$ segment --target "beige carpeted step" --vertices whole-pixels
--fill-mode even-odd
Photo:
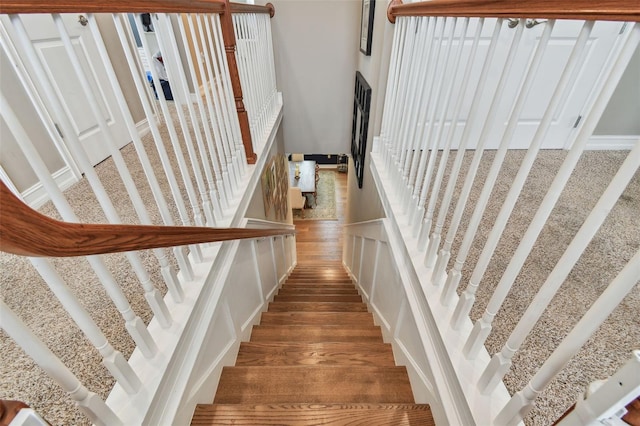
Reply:
[[[317,343],[295,342],[242,342],[236,361],[236,366],[257,366],[262,365],[266,366],[307,365],[344,365],[390,367],[396,366],[394,360],[390,345],[379,342],[323,342]]]
[[[229,405],[225,404],[205,405],[198,405],[193,418],[192,425],[199,426],[217,425],[262,426],[283,425],[312,426],[320,425],[331,426],[363,425],[370,426],[436,426],[429,406],[424,404],[369,404],[351,403],[349,404],[278,404],[262,405],[239,404]]]
[[[214,403],[229,404],[254,403],[259,404],[290,403],[415,403],[405,367],[335,366],[317,366],[239,367],[223,367],[223,369]]]

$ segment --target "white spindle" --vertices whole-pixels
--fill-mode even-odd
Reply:
[[[404,36],[404,20],[399,20],[396,24],[394,35],[389,68],[389,72],[384,104],[384,113],[382,119],[380,137],[380,144],[379,148],[384,160],[385,164],[387,164],[390,149],[389,144],[389,134],[391,130],[392,121],[392,117],[395,110],[395,100],[398,89],[398,71],[401,61],[399,60],[402,43]]]
[[[585,115],[585,119],[574,144],[565,159],[535,215],[521,240],[491,298],[482,318],[475,323],[472,331],[463,349],[467,357],[472,358],[476,356],[491,330],[492,321],[520,271],[538,236],[546,222],[579,159],[586,144],[605,108],[608,100],[615,89],[618,80],[625,68],[622,64],[626,64],[632,54],[640,39],[640,24],[635,24],[629,37],[618,53],[614,48],[610,54],[617,59],[608,62],[609,68],[603,72],[602,89],[598,90],[599,96]]]
[[[222,170],[222,164],[225,162],[220,161],[220,134],[217,123],[212,113],[213,109],[209,88],[211,83],[208,79],[202,62],[201,55],[209,55],[209,49],[200,47],[200,39],[196,34],[193,22],[193,15],[189,14],[184,16],[187,21],[189,27],[190,39],[194,46],[194,53],[197,58],[198,69],[207,106],[206,110],[200,92],[196,89],[196,99],[202,120],[210,156],[215,173],[215,183],[210,181],[209,186],[210,190],[215,186],[218,192],[218,202],[214,204],[214,207],[219,210],[217,214],[221,217],[225,216],[224,211],[229,208],[229,202],[227,193],[230,189],[228,182],[224,182]],[[194,65],[190,55],[188,55],[189,67],[192,81],[197,81]],[[188,40],[187,35],[181,18],[178,22],[180,29],[180,33],[183,40]],[[216,195],[211,191],[209,195],[212,199]]]
[[[494,389],[498,382],[500,382],[511,366],[511,359],[523,342],[577,262],[582,254],[637,171],[640,167],[640,141],[638,141],[619,169],[579,230],[519,321],[501,352],[495,354],[479,380],[478,386],[481,392],[487,393]],[[640,274],[635,277],[640,279]]]
[[[451,72],[448,72],[455,33],[458,26],[458,19],[453,17],[453,23],[450,24],[450,31],[448,39],[446,43],[446,50],[441,60],[437,54],[434,59],[437,62],[443,62],[443,66],[437,86],[437,90],[434,103],[428,120],[429,125],[428,132],[425,139],[430,145],[430,154],[427,161],[427,156],[423,153],[417,174],[416,183],[413,193],[414,204],[418,203],[420,200],[419,196],[421,192],[422,188],[428,188],[431,183],[431,179],[436,158],[437,158],[440,144],[440,139],[433,136],[434,130],[437,126],[439,135],[444,125],[445,115],[449,105],[450,92],[453,88],[456,66],[461,55],[463,43],[460,43],[459,50],[454,67]],[[409,223],[411,226],[416,220],[416,215],[419,223],[423,218],[423,205],[415,205],[411,208],[415,213]],[[448,86],[449,92],[443,100],[443,93],[443,87]],[[462,31],[463,37],[466,32],[468,17],[465,21]],[[441,113],[440,118],[436,127],[436,114],[439,110]],[[445,105],[440,105],[444,101]],[[443,40],[439,43],[442,44]]]
[[[212,60],[212,52],[222,47],[212,45],[210,29],[207,25],[206,31],[209,38],[205,37],[205,29],[202,23],[199,15],[195,15],[196,25],[200,41],[199,48],[203,52],[208,52],[204,56],[204,67],[207,73],[201,72],[202,79],[206,81],[205,92],[210,122],[211,121],[216,141],[216,155],[221,166],[222,179],[225,190],[225,208],[228,208],[230,202],[233,197],[232,178],[229,173],[229,166],[228,159],[230,155],[228,152],[229,131],[221,109],[220,103],[221,91],[216,89],[220,85],[215,57]],[[190,25],[193,32],[193,23],[190,19]],[[195,36],[193,40],[198,40]],[[203,64],[199,62],[201,68]],[[215,72],[214,65],[216,66]]]
[[[432,37],[427,37],[426,44],[427,53],[425,54],[426,66],[420,64],[415,71],[417,78],[421,83],[427,82],[423,99],[420,103],[420,112],[416,116],[417,120],[407,116],[407,128],[413,129],[409,137],[409,149],[411,156],[407,155],[405,159],[403,180],[405,184],[403,188],[404,197],[403,202],[405,211],[414,210],[410,204],[411,198],[414,193],[415,182],[418,171],[418,164],[422,163],[421,159],[433,156],[433,141],[425,138],[425,130],[427,126],[432,127],[433,123],[428,121],[427,115],[431,115],[435,108],[432,95],[440,67],[440,51],[443,41],[446,26],[447,18],[433,18],[433,30]],[[424,51],[424,37],[419,33],[415,53]],[[413,96],[414,101],[420,97]],[[418,23],[426,21],[422,19]]]
[[[159,129],[155,105],[151,105],[147,96],[146,83],[146,76],[141,76],[134,54],[127,47],[133,38],[132,34],[127,35],[125,28],[129,29],[129,26],[123,27],[121,20],[118,15],[113,14],[113,21],[129,67],[140,100],[166,177],[170,188],[173,199],[183,225],[190,226],[191,222],[168,155]],[[174,247],[173,252],[179,264],[181,273],[186,281],[191,281],[193,277],[193,269],[182,247]],[[189,245],[190,250],[196,262],[202,262],[202,256],[198,245]],[[174,301],[179,302],[183,301],[183,294],[181,286],[170,291]],[[173,217],[163,215],[163,219],[167,225],[173,225]],[[129,22],[125,14],[125,22]]]
[[[520,81],[515,103],[512,109],[496,155],[482,189],[468,228],[477,227],[481,219],[503,161],[510,144],[531,87],[537,75],[537,71],[547,46],[553,27],[554,21],[549,21],[546,25],[530,64],[525,73],[524,81]],[[519,34],[516,34],[511,46],[509,57],[497,89],[493,103],[482,130],[479,143],[474,154],[473,160],[468,172],[462,189],[442,248],[433,273],[433,281],[440,285],[444,277],[446,267],[450,257],[450,251],[458,229],[481,159],[489,132],[490,126],[495,120],[497,109],[503,97],[504,85],[510,73],[511,62],[515,57],[518,47],[516,40]],[[449,285],[442,292],[441,301],[446,304],[455,290],[454,285]],[[468,243],[467,251],[473,239],[473,235],[470,235]]]
[[[496,425],[514,424],[521,420],[531,409],[535,398],[550,382],[579,350],[640,280],[640,251],[638,251],[600,296],[540,368],[526,386],[515,394],[496,417]],[[616,406],[623,397],[628,401],[636,396],[640,385],[640,351],[635,351],[632,360],[609,380],[607,386],[600,389],[585,401],[580,401],[569,417],[563,420],[562,424],[572,425],[589,424],[601,418],[610,408]]]
[[[431,179],[438,151],[440,147],[445,124],[446,117],[452,97],[453,90],[458,79],[459,65],[464,48],[464,42],[468,28],[469,18],[464,18],[459,39],[457,52],[453,60],[451,77],[448,80],[446,93],[444,96],[444,105],[439,108],[440,114],[438,121],[438,130],[434,138],[435,150],[434,155],[430,156],[426,171],[420,187],[416,187],[415,197],[417,198],[417,206],[413,219],[410,223],[413,236],[418,236],[419,231],[425,215],[425,205],[427,201],[428,190],[431,186]],[[459,19],[456,18],[453,30],[449,40],[449,49],[451,49],[453,44],[453,39]],[[445,158],[445,165],[449,154],[450,144],[445,144],[441,158]],[[437,181],[442,179],[442,175],[439,169],[435,179],[434,186],[441,184]],[[429,139],[432,137],[433,127],[429,128]],[[450,52],[447,55],[447,63],[448,65]],[[434,115],[431,121],[435,120],[435,110]],[[423,175],[419,172],[418,177]]]
[[[437,201],[439,197],[440,188],[447,166],[447,162],[451,146],[453,142],[461,111],[465,98],[467,88],[477,53],[481,34],[484,27],[484,17],[477,22],[475,36],[471,47],[469,56],[462,80],[455,79],[452,81],[460,81],[461,85],[451,121],[447,138],[440,160],[437,173],[431,190],[431,194],[424,220],[420,227],[418,238],[418,246],[424,250],[426,246],[431,228],[433,215]],[[463,33],[460,43],[460,55],[464,48],[465,33]],[[424,185],[422,191],[421,198],[423,199],[427,196],[428,186]],[[441,126],[436,140],[440,141],[444,126]],[[444,108],[442,117],[445,117],[448,108]],[[421,201],[421,207],[426,202]]]
[[[134,394],[141,388],[141,381],[121,353],[113,348],[97,325],[50,263],[45,258],[30,258],[30,261],[64,308],[89,340],[101,355],[103,364],[128,394]]]
[[[203,173],[208,177],[210,170],[200,130],[200,121],[194,111],[187,80],[182,66],[182,62],[176,43],[170,16],[166,14],[157,14],[156,26],[160,28],[156,32],[160,50],[163,56],[163,60],[174,98],[174,104],[182,130],[185,144],[200,197],[207,226],[216,227],[216,222],[213,216],[213,208]],[[186,106],[190,122],[188,120],[183,107],[183,101]],[[191,134],[192,129],[196,140],[195,145]]]
[[[64,113],[57,117],[67,136],[67,145],[91,186],[109,221],[116,224],[121,222],[113,204],[108,196],[70,124],[69,119]],[[62,105],[30,40],[21,19],[18,15],[11,15],[11,21],[14,26],[18,39],[32,68],[37,76],[47,97],[54,108],[63,111]],[[158,318],[163,327],[168,327],[171,323],[170,316],[159,293],[152,283],[149,275],[136,253],[126,253],[127,258],[134,270],[144,290],[150,306]],[[60,15],[54,15],[54,19],[67,53],[73,48],[69,37],[64,27],[60,27]],[[21,125],[16,119],[12,129],[17,138],[29,139]],[[82,85],[84,73],[77,72],[80,66],[74,50],[73,55],[69,57],[77,75]],[[109,135],[108,131],[101,117],[96,118],[101,128],[101,132],[106,142]],[[91,106],[97,106],[95,98],[91,98],[92,93],[86,93]],[[7,106],[7,116],[12,116],[11,121],[14,121],[13,114],[3,96],[3,101]],[[74,219],[64,218],[66,220],[79,222],[73,214]],[[93,92],[88,85],[89,89],[83,88],[85,92]]]
[[[95,425],[123,425],[123,423],[104,402],[94,393],[89,391],[61,361],[33,333],[7,306],[4,302],[0,300],[0,315],[2,327],[13,340],[51,377],[68,393],[78,406],[89,418]]]
[[[45,189],[64,220],[70,222],[79,222],[77,217],[57,186],[40,155],[33,145],[26,132],[4,95],[0,93],[0,110],[7,126],[18,142],[19,146]],[[141,319],[135,314],[119,286],[100,257],[96,256],[88,256],[87,259],[96,273],[106,291],[125,320],[127,329],[136,343],[141,349],[146,358],[152,358],[158,349]],[[164,314],[160,306],[156,306],[160,316]],[[166,318],[166,322],[170,322],[170,318]],[[151,298],[152,302],[157,299]]]
[[[225,52],[219,14],[211,15],[212,23],[212,32],[217,45],[222,47],[216,50],[220,67],[220,78],[223,90],[220,91],[220,95],[226,102],[225,111],[229,126],[232,132],[233,138],[229,140],[231,152],[230,162],[233,166],[233,173],[235,188],[238,189],[241,176],[246,169],[246,159],[240,127],[235,104],[235,100],[229,70],[229,66]]]
[[[239,188],[240,170],[235,159],[237,147],[238,143],[242,144],[242,139],[241,135],[235,107],[235,99],[232,90],[231,82],[229,77],[224,44],[220,26],[220,20],[218,15],[205,16],[205,27],[210,46],[220,46],[215,49],[216,57],[212,62],[216,74],[217,94],[221,100],[220,105],[224,120],[222,122],[226,130],[227,138],[224,140],[226,161],[228,165],[231,180],[230,182],[235,195]],[[243,147],[241,152],[245,153]],[[247,161],[244,158],[243,164]]]
[[[180,141],[161,83],[158,73],[155,66],[151,66],[150,70],[157,97],[160,104],[160,108],[164,117],[164,122],[167,128],[186,192],[191,205],[194,221],[196,226],[204,226],[202,213],[198,204],[198,198],[192,182],[190,172],[185,160]],[[141,37],[144,52],[148,58],[152,58],[155,52],[151,51],[146,37]],[[141,23],[136,19],[137,30],[141,34],[145,33]],[[184,115],[176,99],[175,109],[184,119]],[[185,138],[190,137],[188,128],[183,127],[182,132]],[[160,42],[160,37],[157,41]]]
[[[452,202],[453,195],[467,145],[469,141],[471,130],[479,112],[479,107],[481,102],[489,72],[498,43],[498,38],[502,25],[502,19],[499,19],[496,23],[492,39],[490,44],[473,98],[471,109],[467,118],[464,130],[452,168],[449,174],[449,178],[445,192],[441,202],[437,220],[434,231],[430,237],[424,262],[425,266],[432,268],[435,263],[442,231],[449,207]],[[517,30],[520,34],[524,25],[519,25]]]
[[[432,60],[438,55],[433,53],[434,35],[440,21],[436,18],[428,18],[417,20],[414,45],[412,51],[411,63],[408,67],[409,71],[409,78],[407,91],[410,96],[403,103],[406,112],[402,114],[402,121],[400,137],[399,141],[403,141],[404,147],[400,155],[400,166],[403,184],[402,191],[405,199],[410,183],[411,174],[412,159],[419,157],[417,152],[422,142],[420,136],[425,125],[425,119],[429,105],[429,100],[431,93],[437,61]],[[442,31],[445,25],[440,25]]]
[[[124,96],[105,46],[95,18],[93,14],[88,14],[89,25],[110,84],[130,135],[136,149],[140,161],[148,181],[163,221],[167,225],[173,225],[173,221],[153,169],[139,135]],[[182,293],[176,274],[168,261],[164,250],[153,250],[160,264],[163,277],[171,294],[178,294]],[[142,224],[152,224],[145,208],[138,206],[137,211],[141,211],[140,219]],[[120,151],[113,148],[113,144],[110,140],[114,157],[121,157]],[[136,191],[137,198],[133,199],[136,205],[143,203]],[[127,170],[129,185],[134,184]]]
[[[516,176],[512,182],[508,193],[482,250],[466,289],[460,298],[453,315],[451,323],[454,329],[458,329],[462,322],[468,315],[475,300],[475,294],[482,278],[518,198],[537,155],[563,94],[566,89],[575,68],[586,44],[593,25],[593,21],[586,21],[576,42],[549,103],[528,150],[523,160]],[[459,255],[460,263],[465,262]],[[459,265],[460,271],[463,265]]]

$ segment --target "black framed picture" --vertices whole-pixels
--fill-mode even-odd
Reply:
[[[360,43],[360,51],[367,56],[371,55],[372,38],[374,18],[375,0],[362,0],[361,32]]]
[[[354,103],[353,116],[352,131],[351,152],[359,188],[362,188],[364,171],[364,165],[367,141],[369,117],[371,102],[371,88],[360,72],[356,72]]]

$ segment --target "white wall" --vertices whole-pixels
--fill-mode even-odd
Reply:
[[[388,1],[378,0],[375,6],[375,12],[372,42],[372,51],[370,56],[366,56],[358,50],[357,54],[358,60],[358,69],[372,88],[372,96],[367,139],[367,153],[365,157],[365,163],[363,183],[363,187],[359,189],[352,160],[350,162],[348,180],[348,196],[347,223],[359,222],[384,217],[384,211],[369,169],[371,158],[370,153],[373,146],[373,138],[380,133],[384,100],[394,26],[388,20],[386,14]]]
[[[326,1],[322,0],[274,0],[275,16],[271,19],[275,54],[278,88],[282,91],[284,100],[284,129],[285,151],[292,152],[331,154],[348,152],[350,144],[351,120],[356,64],[358,59],[359,33],[361,2],[357,0]]]

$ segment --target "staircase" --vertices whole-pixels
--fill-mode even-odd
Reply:
[[[254,327],[250,342],[242,342],[235,367],[224,367],[213,404],[197,406],[191,425],[272,425],[276,424],[315,425],[427,425],[434,424],[429,405],[415,404],[406,369],[395,365],[390,345],[383,343],[380,328],[374,325],[372,316],[340,263],[331,261],[306,262],[297,267],[262,316],[260,325]]]

